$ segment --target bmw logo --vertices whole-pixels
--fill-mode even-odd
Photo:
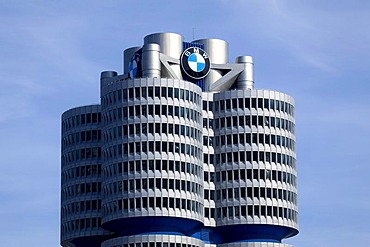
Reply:
[[[182,54],[180,59],[181,63],[182,70],[186,73],[185,74],[194,79],[201,79],[208,75],[208,74],[210,70],[210,60],[208,55],[205,51],[200,48],[196,47],[190,47],[185,50]]]
[[[141,71],[141,59],[139,54],[135,53],[132,57],[129,64],[129,75],[131,79],[135,78],[136,77],[140,77]]]

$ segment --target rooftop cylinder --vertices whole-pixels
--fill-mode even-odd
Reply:
[[[174,33],[154,33],[156,34],[151,34],[146,36],[144,39],[144,45],[152,43],[158,44],[160,47],[161,53],[176,59],[180,59],[183,49],[183,41],[184,39],[182,35]],[[178,78],[178,79],[182,79],[181,69],[179,64],[171,64],[171,68],[175,74]],[[162,72],[162,76],[160,77],[171,78],[171,77],[164,69]]]
[[[161,72],[160,51],[160,46],[157,44],[152,43],[150,44],[146,44],[143,46],[142,55],[142,69],[143,77],[154,78],[160,78],[161,76]]]
[[[196,43],[200,43],[204,45],[204,49],[207,53],[209,56],[210,60],[212,64],[224,64],[228,63],[229,52],[228,49],[229,46],[227,42],[223,40],[219,39],[201,39],[197,40],[191,41]],[[209,73],[205,79],[205,87],[206,91],[209,91],[209,86],[213,83],[220,79],[223,76],[220,71],[219,71],[212,69]]]
[[[238,76],[237,81],[237,88],[239,89],[248,90],[246,89],[250,90],[254,89],[254,83],[253,66],[254,66],[252,57],[250,56],[238,56],[235,61],[235,63],[240,64],[244,64],[244,69],[242,73]]]

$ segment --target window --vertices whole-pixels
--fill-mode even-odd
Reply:
[[[258,102],[257,106],[258,104],[258,108],[263,109],[263,99],[262,98],[258,98],[257,104]]]
[[[135,97],[138,99],[140,99],[140,89],[141,88],[137,87],[135,89]]]
[[[129,96],[129,100],[133,100],[134,96],[134,89],[133,88],[129,88],[128,90]]]
[[[251,104],[252,108],[253,108],[257,109],[256,104],[257,106],[256,98],[252,98],[251,100]]]
[[[173,88],[168,88],[168,98],[173,98]]]
[[[158,97],[159,99],[160,95],[160,87],[155,87],[155,93],[154,91],[155,97]]]
[[[153,98],[154,94],[153,96],[153,87],[148,87],[148,96],[149,98]]]

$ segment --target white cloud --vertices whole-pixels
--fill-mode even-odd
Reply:
[[[95,90],[98,81],[99,67],[95,62],[87,59],[81,52],[82,48],[78,41],[81,34],[86,27],[86,23],[81,19],[69,16],[61,16],[54,13],[46,12],[46,14],[35,17],[31,14],[20,16],[5,15],[1,18],[0,25],[0,38],[6,44],[7,49],[0,50],[0,74],[2,75],[0,79],[0,84],[2,88],[0,102],[3,107],[0,110],[0,122],[7,122],[26,117],[36,113],[41,106],[40,100],[47,98],[53,99],[58,92],[64,88],[71,88],[83,90],[89,90],[93,84]]]
[[[290,55],[297,61],[325,73],[336,75],[342,73],[344,65],[351,66],[347,64],[348,58],[353,56],[364,57],[369,55],[370,51],[370,32],[366,25],[370,22],[369,10],[369,6],[364,6],[364,8],[354,7],[350,4],[343,9],[344,4],[340,4],[341,8],[337,8],[336,4],[332,4],[314,1],[298,1],[268,0],[266,1],[233,1],[233,5],[226,1],[225,7],[232,11],[233,21],[236,24],[232,28],[238,32],[239,38],[246,41],[240,43],[249,43],[254,39],[258,38],[260,43],[254,44],[269,49],[279,49],[283,50],[286,56]]]

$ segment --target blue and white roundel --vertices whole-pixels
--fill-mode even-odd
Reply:
[[[129,70],[129,77],[132,79],[139,77],[141,77],[141,58],[140,51],[138,51],[131,57],[128,70]]]
[[[180,61],[181,67],[186,76],[189,77],[188,79],[198,80],[203,78],[207,76],[210,70],[210,65],[211,65],[209,56],[208,55],[203,49],[196,47],[190,47],[183,51],[182,56],[181,54]]]
[[[137,64],[136,60],[132,60],[129,65],[129,72],[130,78],[135,78],[135,77],[137,73],[138,67],[137,69]]]
[[[188,58],[188,64],[190,68],[191,69],[196,72],[201,72],[205,67],[205,61],[203,57],[198,53],[192,53]]]

